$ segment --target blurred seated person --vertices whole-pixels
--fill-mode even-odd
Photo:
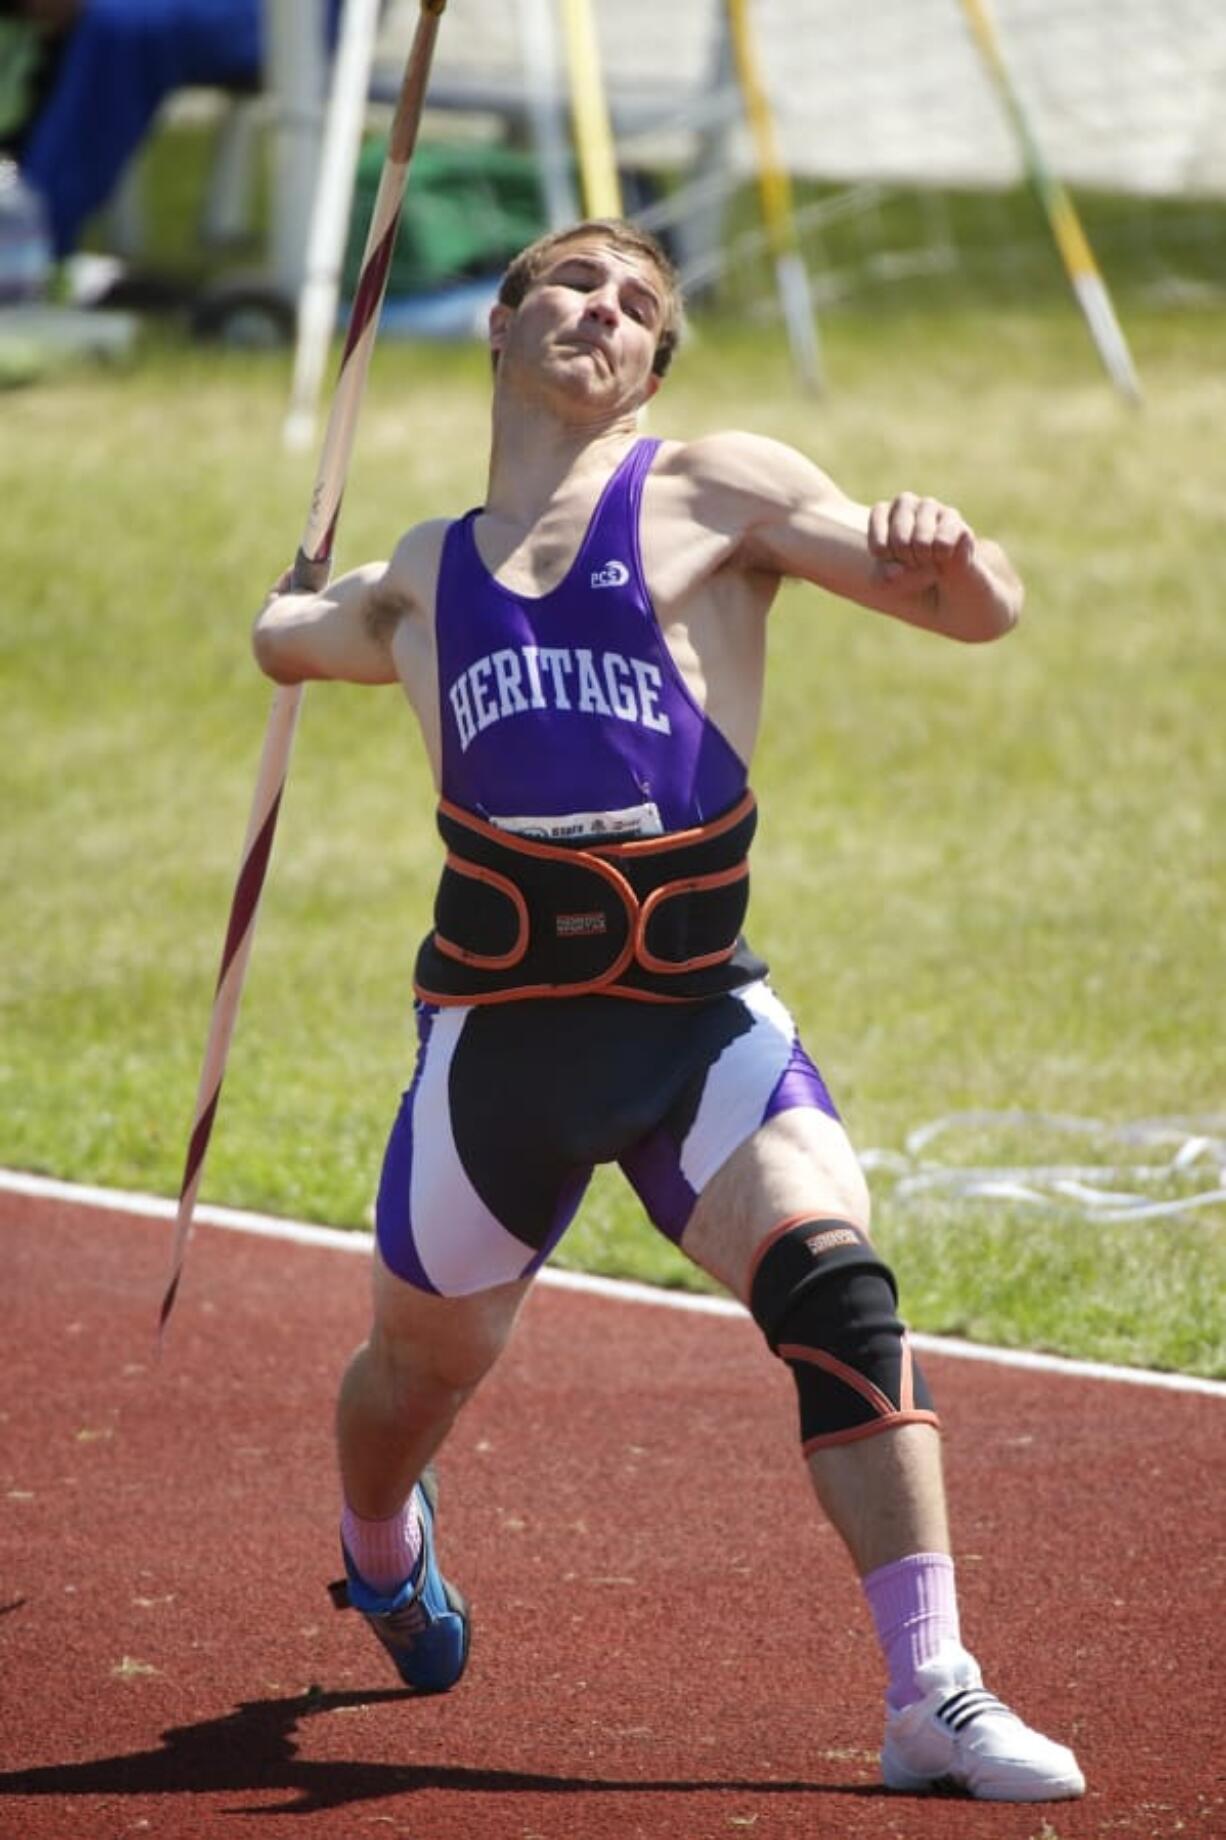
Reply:
[[[43,195],[57,259],[74,252],[86,221],[106,203],[153,122],[162,101],[176,89],[195,86],[248,89],[258,86],[262,76],[264,0],[0,0],[0,54],[6,54],[12,78],[6,94],[19,90],[25,107],[0,124],[0,142],[16,157],[27,182]],[[334,37],[342,0],[327,0],[329,37]]]

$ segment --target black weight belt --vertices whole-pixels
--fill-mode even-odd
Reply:
[[[448,851],[435,902],[435,926],[418,953],[414,989],[423,1000],[444,1005],[598,993],[654,1001],[693,1001],[742,986],[767,970],[739,935],[749,899],[748,853],[757,822],[756,800],[748,790],[736,804],[706,825],[657,837],[582,846],[555,846],[501,830],[446,800],[439,801],[437,824]]]

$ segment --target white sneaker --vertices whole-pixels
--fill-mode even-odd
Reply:
[[[948,1649],[918,1670],[917,1677],[924,1690],[921,1698],[899,1711],[889,1711],[880,1759],[883,1779],[889,1789],[914,1793],[940,1788],[954,1788],[979,1799],[1020,1802],[1035,1802],[1078,1797],[1084,1793],[1085,1780],[1071,1750],[1033,1731],[1011,1710],[983,1688],[979,1665],[962,1649]]]

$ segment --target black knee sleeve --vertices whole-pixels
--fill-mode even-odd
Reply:
[[[852,1441],[907,1422],[938,1424],[932,1401],[896,1311],[897,1288],[893,1275],[860,1229],[843,1220],[806,1218],[783,1223],[764,1245],[751,1277],[750,1309],[772,1350],[791,1367],[799,1396],[801,1437],[806,1454],[823,1446]]]

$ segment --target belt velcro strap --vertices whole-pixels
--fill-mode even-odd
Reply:
[[[435,927],[417,960],[417,993],[428,1001],[474,1002],[608,990],[643,995],[696,995],[691,985],[733,958],[748,901],[748,850],[756,824],[756,803],[748,790],[734,806],[706,825],[660,837],[578,847],[549,844],[500,830],[443,799],[436,819],[448,853],[435,900]]]

